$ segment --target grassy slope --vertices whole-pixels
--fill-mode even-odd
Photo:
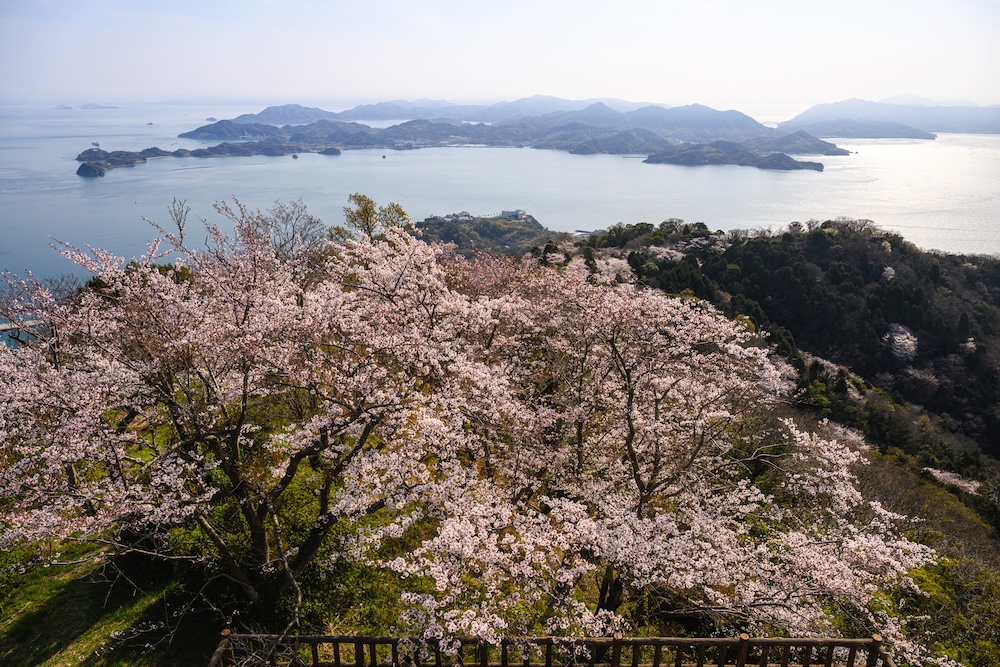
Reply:
[[[139,589],[123,579],[111,582],[104,574],[106,569],[93,558],[98,555],[92,551],[76,554],[84,560],[75,564],[33,568],[22,574],[7,578],[0,599],[0,664],[9,667],[80,665],[99,667],[130,665],[157,667],[206,664],[218,638],[213,624],[180,623],[173,642],[163,627],[170,613],[166,611],[173,585],[169,580],[138,582]]]

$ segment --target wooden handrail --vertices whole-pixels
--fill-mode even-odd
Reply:
[[[530,637],[502,639],[499,644],[491,644],[474,637],[457,637],[459,652],[454,656],[444,655],[437,639],[410,637],[238,634],[226,630],[212,657],[208,667],[234,667],[238,665],[292,665],[302,667],[431,667],[414,648],[423,648],[435,667],[578,667],[584,665],[593,667],[776,667],[897,667],[882,645],[882,638],[876,635],[866,639],[834,638],[752,638],[745,634],[735,638],[615,637],[570,638],[564,637]],[[514,661],[509,654],[510,646],[524,650]],[[303,658],[298,647],[308,648],[308,658]],[[331,647],[321,656],[321,646]],[[651,649],[644,657],[642,649]]]

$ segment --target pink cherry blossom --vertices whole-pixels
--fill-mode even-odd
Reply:
[[[171,236],[128,264],[104,251],[63,248],[63,254],[100,280],[65,304],[34,280],[4,276],[9,291],[0,316],[24,325],[19,346],[0,348],[0,495],[8,499],[0,515],[0,545],[45,538],[105,539],[119,529],[156,535],[178,526],[199,529],[215,549],[211,556],[257,606],[298,594],[297,578],[338,528],[337,558],[365,560],[413,582],[398,629],[429,637],[478,636],[488,639],[541,632],[594,635],[627,629],[621,605],[640,590],[669,601],[678,612],[738,618],[750,628],[800,634],[835,633],[830,602],[853,609],[905,651],[920,651],[900,617],[872,610],[879,591],[909,582],[906,574],[935,555],[902,535],[906,520],[863,498],[854,471],[866,461],[861,439],[829,425],[824,436],[776,416],[788,383],[765,340],[701,302],[674,298],[613,279],[622,267],[604,258],[599,281],[577,267],[551,268],[502,257],[464,261],[393,226],[372,237],[300,252],[274,252],[268,218],[238,206],[219,209],[235,226],[230,236],[209,225],[210,249],[189,249]],[[309,529],[292,534],[278,509],[293,487],[310,491]],[[240,514],[246,549],[234,549],[220,522],[220,506]],[[418,525],[427,537],[414,549],[387,557],[384,548]],[[586,581],[596,582],[596,599],[581,599]]]

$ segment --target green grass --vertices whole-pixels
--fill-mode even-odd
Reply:
[[[76,564],[46,567],[36,566],[19,575],[5,577],[0,593],[0,664],[6,667],[59,666],[117,667],[121,666],[166,667],[206,664],[218,640],[216,624],[196,618],[172,619],[170,608],[177,607],[177,586],[166,579],[137,582],[138,588],[122,579],[112,582],[103,575],[99,552],[94,548],[73,554]],[[2,556],[8,566],[11,558],[24,555],[8,552]],[[166,629],[168,620],[173,620],[174,635]]]

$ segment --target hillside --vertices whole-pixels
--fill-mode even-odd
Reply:
[[[686,239],[675,223],[615,228],[590,240],[594,247],[619,247],[628,251],[630,263],[644,283],[676,292],[687,289],[726,308],[732,315],[742,314],[771,333],[772,339],[785,351],[800,350],[843,367],[881,389],[937,414],[944,429],[975,440],[984,453],[1000,457],[1000,286],[1000,260],[992,257],[934,254],[921,251],[897,234],[884,232],[867,221],[843,220],[794,225],[781,234],[756,233],[721,236],[690,229]],[[682,242],[696,238],[683,253],[694,264],[656,257],[656,247],[672,236]],[[910,434],[897,434],[885,443],[915,454],[921,446]],[[958,452],[938,452],[952,463],[961,458]]]
[[[833,136],[831,135],[820,135],[815,132],[800,130],[790,134],[778,137],[769,137],[746,141],[745,145],[760,152],[784,153],[794,155],[848,155],[849,151],[839,148],[834,144],[816,138],[820,136]]]
[[[296,104],[284,104],[286,105],[270,106],[259,112],[251,114],[243,114],[232,119],[232,123],[243,124],[261,124],[277,126],[288,125],[302,125],[312,123],[321,120],[326,120],[330,121],[341,120],[340,114],[324,110],[317,107],[307,107]]]
[[[548,234],[527,214],[509,222],[455,214],[410,227],[401,209],[354,194],[344,216],[350,228],[326,228],[300,205],[255,213],[237,204],[218,208],[235,232],[202,250],[173,245],[178,267],[142,257],[125,266],[93,265],[96,277],[59,301],[41,284],[9,282],[1,313],[15,326],[13,346],[0,348],[0,453],[6,466],[0,480],[0,659],[4,664],[175,665],[203,662],[220,628],[339,634],[609,635],[612,630],[651,636],[882,634],[901,665],[1000,666],[1000,545],[1000,463],[978,450],[991,434],[976,430],[977,405],[993,389],[976,386],[995,364],[1000,268],[988,258],[931,256],[864,221],[840,220],[791,226],[782,233],[713,233],[702,223],[621,224],[580,240]],[[461,250],[539,240],[525,255],[456,253],[424,238],[434,233],[455,235]],[[913,386],[968,403],[947,415],[903,399]]]
[[[502,217],[480,217],[466,215],[459,215],[430,217],[415,224],[423,239],[429,242],[454,243],[457,247],[459,254],[470,257],[479,252],[484,252],[509,255],[522,255],[528,252],[534,247],[541,247],[551,240],[566,242],[572,238],[569,234],[549,232],[530,214],[518,219],[506,219]]]
[[[234,140],[246,138],[261,139],[281,137],[283,132],[277,127],[263,123],[239,123],[234,120],[221,120],[178,135],[181,138],[204,140]]]
[[[595,103],[581,110],[551,113],[500,124],[511,125],[536,133],[562,126],[575,124],[603,129],[623,131],[637,128],[650,131],[660,137],[674,141],[713,141],[717,140],[740,141],[757,137],[775,135],[775,131],[762,125],[748,116],[736,111],[720,111],[698,104],[667,108],[650,106],[624,113],[616,111],[602,103]]]

